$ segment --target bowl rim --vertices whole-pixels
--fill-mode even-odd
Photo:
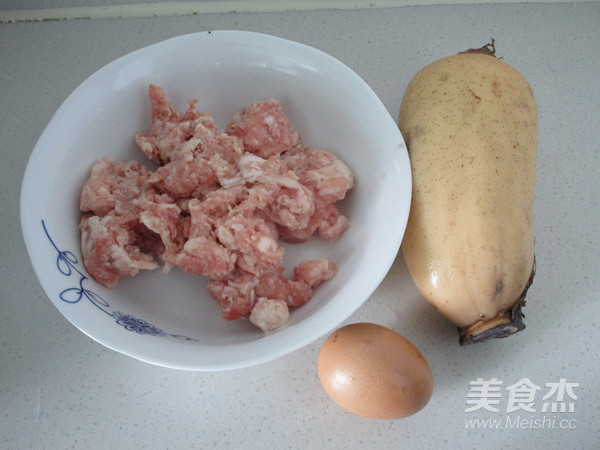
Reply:
[[[317,48],[298,42],[267,34],[249,31],[227,30],[209,30],[176,36],[139,48],[119,57],[98,69],[77,86],[62,103],[53,115],[41,134],[33,149],[24,172],[20,196],[20,217],[22,233],[30,260],[39,282],[49,299],[65,318],[81,331],[107,348],[145,362],[164,367],[177,369],[199,371],[212,371],[236,369],[262,364],[274,360],[308,345],[327,334],[337,327],[366,302],[385,277],[397,256],[408,220],[412,190],[412,177],[404,140],[397,126],[378,96],[362,77],[341,61]],[[312,333],[300,333],[297,328],[293,341],[287,345],[273,348],[267,354],[250,356],[235,361],[221,362],[211,364],[196,360],[180,361],[177,356],[168,356],[159,358],[123,347],[113,340],[101,337],[95,332],[73,320],[60,300],[49,290],[49,286],[42,281],[45,277],[43,268],[35,256],[34,238],[32,228],[26,225],[31,222],[32,213],[27,205],[33,194],[30,188],[34,175],[34,167],[37,160],[44,155],[44,138],[69,107],[80,91],[95,79],[103,76],[124,63],[158,48],[200,39],[206,39],[210,36],[221,44],[238,40],[262,45],[289,46],[325,59],[347,75],[377,107],[386,118],[389,126],[393,124],[396,129],[395,136],[398,141],[399,154],[403,160],[404,209],[395,214],[399,232],[389,238],[387,245],[389,252],[383,256],[381,263],[382,270],[378,277],[373,277],[363,288],[363,299],[337,315],[337,319],[326,326],[321,325],[316,314],[303,319],[307,327],[314,326]],[[333,307],[332,303],[326,303],[324,309]]]

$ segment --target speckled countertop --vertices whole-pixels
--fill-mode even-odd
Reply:
[[[0,24],[0,84],[2,91],[0,114],[1,255],[0,286],[0,448],[196,448],[243,449],[268,448],[378,449],[389,448],[530,448],[596,448],[600,439],[600,312],[600,246],[598,237],[600,176],[597,130],[600,122],[600,2],[407,6],[383,8],[220,13],[154,17],[8,23]],[[18,216],[20,185],[25,165],[40,133],[64,99],[86,77],[110,61],[133,50],[176,35],[207,29],[230,29],[260,31],[309,44],[330,53],[354,69],[372,86],[393,116],[397,115],[403,90],[418,68],[440,57],[496,39],[499,53],[527,77],[537,97],[540,115],[540,138],[535,217],[537,274],[525,308],[527,329],[511,338],[464,348],[457,345],[454,327],[419,298],[400,255],[381,286],[347,322],[370,321],[394,328],[415,343],[429,360],[436,380],[435,392],[427,407],[415,416],[399,421],[364,420],[340,409],[322,390],[316,372],[316,359],[322,340],[273,362],[242,370],[213,373],[192,373],[151,366],[102,347],[69,324],[45,296],[34,275],[23,243]],[[468,400],[477,396],[477,380],[502,382],[496,413],[480,408],[470,412]],[[526,381],[540,388],[532,405],[513,387]]]

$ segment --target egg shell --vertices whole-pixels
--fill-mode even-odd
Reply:
[[[412,343],[399,334],[383,326],[370,323],[356,323],[342,327],[331,334],[324,343],[318,356],[318,374],[324,388],[331,398],[343,408],[362,417],[381,419],[396,419],[409,416],[421,410],[429,401],[433,392],[434,383],[432,371],[424,356]]]

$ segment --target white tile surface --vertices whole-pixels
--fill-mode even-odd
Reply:
[[[1,194],[0,293],[0,405],[0,447],[10,449],[33,448],[391,448],[590,448],[596,448],[600,438],[599,355],[600,247],[598,240],[600,169],[596,131],[600,121],[599,40],[600,2],[573,4],[512,4],[405,7],[367,10],[270,13],[238,13],[174,17],[65,21],[0,25],[0,83],[3,92],[0,111]],[[29,154],[54,111],[76,86],[97,69],[122,54],[175,35],[207,29],[241,29],[269,33],[313,45],[341,59],[369,82],[395,117],[407,82],[420,67],[442,56],[495,39],[499,53],[529,79],[539,103],[541,129],[536,204],[537,274],[525,309],[527,329],[511,338],[464,348],[458,347],[455,329],[419,298],[400,256],[381,286],[349,322],[368,321],[390,326],[414,342],[430,361],[437,384],[431,403],[417,415],[401,421],[367,421],[340,410],[321,389],[316,372],[316,359],[321,341],[274,362],[244,370],[220,373],[188,373],[149,366],[101,347],[71,326],[47,300],[32,272],[22,240],[18,218],[20,182]],[[506,386],[526,377],[540,386],[563,379],[579,383],[574,413],[464,413],[470,381],[478,378],[503,380]],[[495,430],[465,427],[465,419],[531,419],[532,425]],[[544,418],[575,429],[529,429]]]
[[[153,17],[191,15],[214,13],[271,12],[329,10],[373,9],[414,5],[442,5],[496,3],[521,3],[521,0],[325,0],[216,0],[172,1],[150,0],[141,2],[133,0],[26,0],[22,1],[0,0],[0,23],[11,23],[35,21],[112,18]],[[531,2],[552,3],[563,2],[563,0],[531,0]],[[595,0],[579,0],[584,2]]]

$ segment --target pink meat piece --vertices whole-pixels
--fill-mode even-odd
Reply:
[[[264,272],[260,277],[260,282],[255,288],[255,292],[258,297],[266,297],[272,299],[284,300],[289,307],[298,307],[303,305],[309,301],[312,296],[312,290],[324,282],[334,277],[337,273],[337,266],[333,262],[326,259],[305,260],[294,268],[294,279],[289,279],[283,274],[284,268],[279,266]]]
[[[247,315],[253,310],[259,298],[267,298],[273,300],[283,301],[288,308],[298,307],[307,303],[312,295],[312,289],[323,282],[332,278],[337,272],[337,266],[328,260],[314,260],[302,262],[294,271],[295,275],[294,279],[287,279],[283,273],[284,267],[276,266],[264,271],[259,275],[252,274],[242,269],[236,269],[231,272],[223,279],[211,281],[208,286],[209,292],[217,302],[226,320],[234,320]]]
[[[280,266],[264,272],[260,277],[260,282],[255,288],[256,296],[282,300],[290,307],[297,307],[301,306],[309,301],[312,295],[312,290],[310,285],[303,280],[299,279],[288,279],[283,275],[284,268]]]
[[[183,247],[183,251],[178,254],[176,258],[175,263],[178,267],[189,273],[196,275],[202,275],[215,280],[219,280],[225,277],[234,269],[236,260],[236,255],[231,253],[227,248],[219,243],[214,238],[200,237],[188,239]]]
[[[249,321],[266,333],[270,332],[282,327],[284,325],[289,321],[289,309],[285,301],[277,299],[272,299],[261,297],[257,301],[253,307],[249,316]]]
[[[226,180],[232,177],[237,173],[238,169],[237,163],[243,154],[243,144],[237,137],[227,135],[223,133],[216,136],[215,139],[203,145],[203,151],[208,165],[212,170],[220,185],[223,185]]]
[[[84,184],[80,197],[80,210],[84,212],[91,212],[96,215],[103,216],[113,210],[126,211],[129,207],[130,202],[140,195],[150,174],[141,164],[135,161],[115,163],[111,158],[97,160],[92,167],[90,175]]]
[[[287,168],[287,164],[276,155],[265,159],[247,152],[239,161],[240,171],[238,176],[227,182],[232,185],[243,183],[253,185],[251,194],[256,194],[257,202],[252,204],[254,209],[262,209],[267,219],[281,226],[296,228],[305,227],[315,210],[314,197],[312,191],[301,183],[297,175]],[[248,209],[248,203],[242,206]]]
[[[201,142],[191,150],[181,151],[167,163],[163,166],[158,168],[150,177],[149,181],[157,184],[161,189],[177,198],[182,197],[200,197],[213,190],[218,189],[223,182],[235,176],[238,171],[237,162],[243,153],[243,147],[239,139],[222,134],[212,137],[208,142]]]
[[[281,187],[274,201],[268,204],[265,213],[268,218],[281,227],[296,229],[304,229],[308,224],[315,211],[315,205],[314,196],[311,190],[304,186],[298,183],[297,187],[291,188],[285,187]]]
[[[222,133],[217,134],[215,128],[205,126],[205,122],[201,122],[194,125],[190,125],[188,135],[179,136],[180,138],[169,147],[168,160],[164,155],[160,157],[160,167],[150,176],[150,181],[157,184],[161,190],[170,194],[177,198],[182,197],[199,197],[215,189],[219,188],[220,182],[235,176],[238,170],[237,163],[243,153],[243,144],[239,138]],[[186,115],[190,115],[189,111]]]
[[[231,251],[237,253],[236,265],[242,269],[255,275],[260,275],[263,271],[280,263],[283,258],[284,249],[279,244],[277,234],[273,233],[273,229],[266,224],[264,220],[258,217],[244,217],[237,214],[224,220],[217,226],[216,233],[219,241]]]
[[[139,220],[146,228],[160,237],[162,245],[161,251],[155,252],[157,258],[169,267],[175,266],[177,255],[182,251],[189,234],[189,221],[181,219],[181,209],[167,196],[157,194],[150,190],[146,190],[141,198],[133,202],[133,206],[139,210]]]
[[[349,220],[339,212],[338,208],[333,204],[327,204],[319,208],[319,213],[320,221],[318,227],[319,236],[323,239],[329,241],[336,241],[350,225]]]
[[[295,279],[302,280],[313,288],[317,287],[324,282],[333,278],[338,273],[338,267],[334,262],[327,259],[318,259],[316,260],[306,260],[302,262],[294,268],[294,275]]]
[[[288,170],[286,163],[281,160],[278,155],[265,158],[249,153],[244,153],[242,157],[238,160],[238,173],[234,176],[226,180],[222,183],[224,187],[229,187],[242,184],[250,185],[261,184],[275,186],[297,185],[298,181],[298,177],[292,172]]]
[[[203,158],[196,158],[192,157],[190,160],[180,159],[172,160],[163,166],[158,168],[150,177],[149,181],[155,184],[159,190],[169,194],[176,198],[182,198],[199,197],[208,192],[217,188],[218,179],[214,171]]]
[[[148,270],[155,269],[158,265],[151,255],[142,252],[137,242],[139,237],[135,233],[135,220],[110,213],[102,217],[94,215],[84,215],[80,222],[82,251],[85,265],[89,273],[95,280],[109,288],[116,287],[120,278],[136,275],[140,270]]]
[[[299,226],[281,225],[279,229],[281,238],[286,241],[295,243],[306,242],[316,231],[324,239],[330,241],[337,240],[350,224],[349,220],[341,214],[335,205],[336,202],[344,198],[348,190],[354,186],[354,178],[352,172],[339,158],[327,151],[301,146],[297,146],[281,156],[289,170],[294,171],[303,185],[314,194],[314,209],[310,218]]]
[[[255,216],[263,219],[270,228],[272,228],[272,232],[277,235],[276,227],[268,221],[264,213],[265,208],[275,199],[278,189],[271,185],[257,184],[250,187],[244,187],[245,197],[230,211],[229,215],[236,215],[244,217],[253,217]]]
[[[148,187],[147,182],[150,173],[139,163],[134,161],[115,163],[110,159],[104,159],[96,162],[82,190],[80,205],[81,210],[88,213],[81,219],[82,249],[85,266],[94,279],[108,287],[116,287],[120,278],[136,275],[139,271],[157,268],[157,259],[163,261],[163,255],[168,256],[172,248],[171,241],[160,227],[165,227],[165,217],[170,213],[170,222],[172,226],[180,226],[178,214],[169,203],[170,198],[157,195]],[[152,216],[160,216],[158,221]]]
[[[200,237],[207,238],[211,236],[214,228],[214,216],[210,212],[210,208],[207,207],[208,201],[202,202],[195,198],[189,201],[188,206],[190,217],[190,223],[189,238],[192,239]],[[223,194],[222,190],[212,191],[212,194]]]
[[[300,146],[297,146],[289,152],[282,156],[289,169],[294,171],[298,176],[302,183],[312,190],[317,198],[322,201],[328,203],[335,202],[344,198],[348,190],[352,188],[354,184],[354,177],[352,172],[345,163],[330,152],[323,150]]]
[[[310,218],[307,225],[303,228],[281,227],[278,228],[280,237],[284,241],[292,243],[301,243],[307,241],[317,231],[320,237],[328,241],[333,241],[339,238],[350,225],[349,219],[342,215],[334,204],[330,204],[317,202],[314,214]]]
[[[208,284],[208,290],[210,294],[216,301],[225,320],[236,320],[249,314],[254,306],[257,300],[254,289],[259,283],[259,277],[239,269],[236,269],[229,274],[226,279],[220,280],[211,280]]]
[[[299,134],[293,128],[289,120],[283,111],[279,102],[273,98],[266,101],[253,103],[240,114],[236,115],[228,125],[226,129],[227,133],[238,137],[243,141],[245,151],[252,153],[265,158],[272,155],[277,155],[289,149],[300,142]]]
[[[171,160],[175,150],[181,150],[181,146],[192,138],[194,133],[199,134],[203,132],[216,132],[217,128],[216,122],[208,113],[196,110],[195,105],[198,100],[190,100],[188,108],[182,116],[174,110],[168,97],[163,89],[154,85],[149,86],[149,95],[151,106],[151,125],[149,134],[139,132],[135,133],[135,141],[140,151],[159,166],[163,165]],[[196,142],[192,141],[192,145]]]
[[[234,207],[242,202],[248,193],[244,186],[237,186],[232,188],[215,190],[209,193],[203,200],[191,199],[188,203],[188,209],[191,216],[190,237],[209,237],[216,227],[219,220],[227,216]]]
[[[231,121],[225,133],[218,133],[216,124],[209,114],[195,110],[196,100],[191,100],[184,114],[177,113],[162,88],[151,85],[149,91],[151,106],[151,125],[149,133],[136,132],[135,139],[140,151],[159,166],[153,173],[135,161],[115,163],[110,159],[98,160],[81,192],[80,207],[86,213],[80,222],[84,263],[93,277],[110,288],[116,286],[120,278],[158,267],[157,260],[168,268],[175,266],[190,273],[209,277],[208,290],[228,321],[250,315],[250,321],[267,332],[283,325],[289,319],[289,308],[301,306],[311,299],[313,289],[336,274],[338,266],[326,259],[304,261],[295,268],[293,279],[285,278],[281,264],[284,250],[278,241],[303,242],[316,232],[325,240],[336,240],[349,225],[348,219],[341,214],[335,205],[354,184],[353,175],[346,165],[331,153],[302,146],[299,137],[276,100],[253,103]]]
[[[234,269],[237,255],[216,239],[215,229],[219,220],[226,215],[233,205],[240,201],[244,192],[242,187],[213,191],[202,201],[195,199],[189,201],[188,206],[191,217],[189,232],[189,240],[184,244],[183,252],[179,254],[176,260],[177,266],[189,273],[203,275],[213,279],[222,279]]]
[[[211,158],[217,156],[230,165],[236,165],[244,153],[244,146],[242,141],[238,137],[224,133],[208,133],[202,137],[200,143],[202,152],[207,158]]]

